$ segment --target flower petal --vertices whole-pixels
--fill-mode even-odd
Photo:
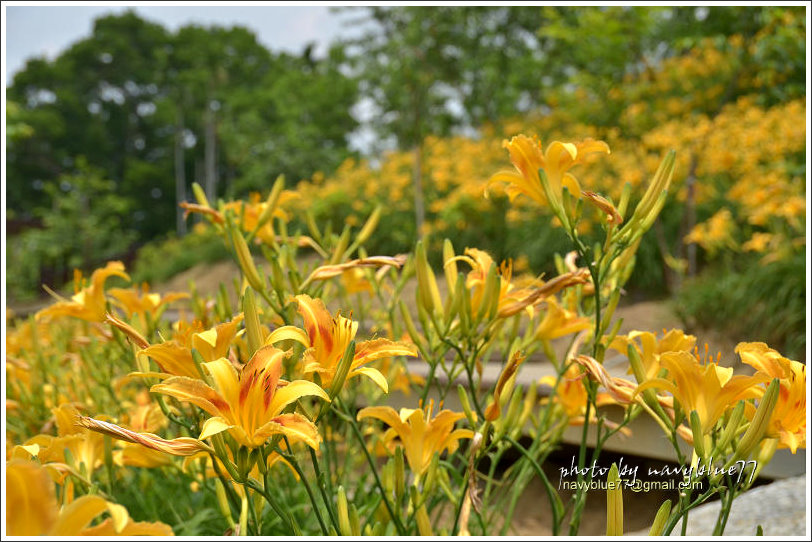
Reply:
[[[368,367],[362,367],[352,371],[348,374],[348,378],[357,375],[364,375],[371,379],[382,389],[384,393],[388,393],[388,381],[381,372],[376,369]]]
[[[232,428],[234,425],[229,423],[220,416],[207,419],[204,423],[198,438],[199,440],[203,440]]]
[[[289,404],[304,396],[317,396],[329,402],[331,397],[320,387],[314,383],[302,380],[291,382],[282,388],[277,388],[271,400],[268,411],[272,417],[279,413]]]

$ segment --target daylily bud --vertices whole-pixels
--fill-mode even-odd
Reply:
[[[334,265],[340,262],[343,258],[345,252],[349,244],[350,234],[350,229],[348,225],[343,230],[338,242],[330,259],[327,264]]]
[[[607,306],[603,313],[602,318],[601,333],[604,334],[612,321],[613,316],[617,306],[621,295],[621,289],[618,288],[612,292]]]
[[[771,415],[777,401],[779,393],[779,379],[774,377],[764,393],[754,416],[748,428],[739,442],[735,453],[732,460],[746,459],[763,437],[769,424]]]
[[[344,536],[352,536],[352,532],[349,515],[347,498],[343,486],[338,486],[337,511],[340,534]]]
[[[622,482],[619,475],[617,465],[613,463],[607,479],[607,528],[606,532],[607,536],[623,536],[623,503]]]
[[[210,436],[210,438],[214,446],[215,454],[223,464],[231,477],[236,480],[240,479],[239,474],[236,467],[231,460],[229,455],[227,453],[223,439],[223,434],[221,433]]]
[[[476,321],[479,322],[487,315],[491,313],[491,306],[495,301],[498,305],[500,281],[495,265],[492,265],[489,270],[485,281],[484,294],[481,299],[480,303],[481,303],[476,316]]]
[[[201,377],[206,382],[211,385],[212,381],[210,376],[204,368],[205,361],[200,353],[196,348],[192,348],[191,351],[192,358],[197,370]]]
[[[349,515],[351,535],[356,537],[361,535],[361,531],[359,514],[356,507],[353,503],[349,503]]]
[[[433,536],[433,533],[428,515],[425,505],[422,505],[417,511],[415,515],[418,527],[418,530],[421,536]]]
[[[646,379],[646,374],[639,354],[634,344],[630,343],[627,349],[627,353],[632,371],[638,384],[642,384]]]
[[[508,382],[514,377],[523,361],[525,360],[525,356],[520,352],[515,352],[511,357],[501,373],[495,387],[493,401],[487,406],[484,414],[487,421],[494,421],[500,416],[500,400],[504,389]]]
[[[537,387],[535,384],[531,384],[524,397],[523,402],[523,406],[521,414],[520,414],[517,426],[522,430],[527,422],[536,405],[537,397]]]
[[[586,200],[605,213],[607,217],[607,221],[611,224],[616,226],[621,224],[623,222],[623,218],[611,202],[604,197],[596,193],[589,191],[584,191],[583,194]]]
[[[464,279],[455,280],[455,286],[453,289],[449,289],[449,294],[447,297],[444,308],[444,323],[447,330],[449,328],[453,320],[460,311],[463,306],[463,297],[468,295],[468,293],[464,287]]]
[[[425,480],[423,484],[421,499],[421,503],[424,503],[429,497],[432,492],[437,481],[439,466],[439,454],[434,453],[428,468]]]
[[[667,191],[663,191],[655,201],[655,203],[648,215],[643,218],[639,230],[641,234],[649,230],[653,223],[655,221],[666,202],[667,198]]]
[[[309,209],[305,211],[306,224],[309,232],[312,238],[320,245],[322,241],[321,233],[317,225],[312,213]]]
[[[671,501],[666,499],[658,510],[649,532],[649,536],[662,536],[665,526],[671,511]]]
[[[445,239],[443,246],[444,274],[445,273],[447,285],[447,290],[450,292],[455,290],[458,270],[457,267],[453,245],[449,239]]]
[[[240,475],[239,479],[243,480],[247,479],[248,475],[254,466],[253,463],[252,450],[244,446],[240,446],[237,453],[237,469]]]
[[[472,412],[466,389],[459,383],[457,387],[458,394],[463,411],[471,427],[475,427],[476,415]]]
[[[348,345],[341,360],[337,366],[329,394],[331,399],[335,398],[340,393],[351,367],[355,353],[356,343],[353,339]]]
[[[394,489],[396,502],[400,502],[406,486],[405,481],[405,466],[403,450],[400,446],[395,451],[393,468],[394,470]]]
[[[625,215],[628,205],[632,190],[632,186],[630,182],[626,182],[623,187],[620,199],[617,207],[617,211],[621,218]]]
[[[567,222],[571,224],[575,222],[569,219],[574,219],[575,215],[575,203],[577,199],[570,191],[568,187],[564,186],[563,185],[561,195],[562,196],[561,203],[562,201],[561,207],[563,211],[563,218],[559,217],[567,230],[569,230]]]
[[[560,197],[552,190],[546,172],[542,167],[538,171],[539,179],[548,202],[555,214],[560,220],[564,214]]]
[[[403,300],[399,300],[399,305],[401,313],[402,318],[407,331],[413,342],[417,345],[422,344],[422,338],[418,332],[411,317],[411,315]]]
[[[260,230],[272,217],[278,203],[280,195],[284,186],[284,175],[279,175],[274,183],[272,188],[266,201],[266,205],[258,219],[254,231]]]
[[[459,309],[460,321],[460,325],[463,335],[468,335],[469,332],[472,326],[473,315],[472,314],[471,299],[467,290],[464,286],[465,282],[460,273],[460,276],[457,281],[457,288],[455,291],[455,296],[459,295],[461,305]]]
[[[743,418],[745,407],[745,402],[741,399],[733,409],[718,440],[716,446],[712,455],[723,453],[735,436]]]
[[[706,457],[704,446],[704,434],[697,410],[692,410],[689,417],[693,438],[693,443],[696,454],[700,459],[704,459]]]
[[[366,242],[375,230],[379,222],[382,209],[379,204],[374,210],[362,228],[353,244],[355,246],[359,246]]]
[[[111,314],[107,312],[106,317],[106,321],[117,328],[125,334],[130,342],[138,349],[144,349],[150,346],[148,341],[136,330],[130,325]]]
[[[393,460],[386,463],[382,468],[380,474],[381,479],[381,483],[385,490],[388,496],[395,492],[395,479],[394,468],[395,464]]]
[[[442,303],[434,274],[428,263],[424,246],[422,240],[417,242],[415,254],[416,260],[415,264],[418,283],[418,303],[422,305],[426,312],[433,316],[442,307]]]
[[[517,422],[520,412],[520,407],[522,403],[522,398],[520,393],[511,394],[511,390],[505,390],[504,395],[510,395],[510,402],[504,420],[503,428],[506,430],[514,430],[521,429]]]
[[[627,231],[632,232],[635,226],[650,216],[650,215],[662,193],[666,192],[671,181],[675,166],[675,151],[671,150],[661,162],[648,188],[633,214],[626,227]]]
[[[250,287],[245,290],[243,297],[243,308],[245,325],[249,348],[249,358],[263,345],[259,320],[253,291]]]
[[[238,260],[240,268],[249,284],[257,291],[264,291],[264,285],[260,275],[255,265],[248,246],[241,234],[237,230],[237,228],[232,226],[230,230],[231,237]]]
[[[215,490],[219,509],[221,513],[225,518],[233,529],[234,524],[225,489],[219,477],[214,479],[215,486]]]
[[[759,475],[764,466],[768,464],[772,459],[777,449],[780,440],[776,438],[763,439],[756,457],[755,471],[750,479],[755,480]]]
[[[192,185],[193,192],[198,203],[202,206],[211,207],[209,203],[204,190],[199,184],[195,182]]]
[[[248,500],[247,495],[243,495],[241,502],[241,509],[239,521],[239,534],[243,536],[247,534],[248,508]]]

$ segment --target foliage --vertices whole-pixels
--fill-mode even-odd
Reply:
[[[760,262],[756,257],[744,258],[737,269],[732,271],[728,266],[715,266],[702,275],[686,283],[675,302],[674,307],[691,326],[708,327],[721,327],[732,340],[740,340],[744,337],[749,337],[772,344],[796,359],[804,359],[806,350],[805,285],[806,258],[802,252],[797,252],[791,257],[767,263]]]
[[[61,287],[74,268],[90,268],[98,264],[99,258],[104,259],[123,253],[135,238],[135,233],[123,219],[130,210],[129,201],[118,193],[113,182],[104,178],[100,172],[81,161],[77,165],[78,173],[74,175],[62,175],[54,182],[45,183],[42,189],[47,198],[41,205],[31,210],[35,218],[41,220],[42,227],[27,230],[9,239],[7,255],[15,255],[14,273],[10,273],[6,279],[9,292],[18,298],[24,298],[38,292],[44,279]],[[43,277],[42,272],[52,273]]]
[[[210,230],[202,225],[195,227],[192,232],[182,238],[170,233],[165,239],[156,240],[139,248],[132,272],[133,281],[137,283],[144,282],[155,284],[165,282],[179,273],[202,263],[213,263],[227,258],[228,254],[218,237]]]
[[[657,533],[669,534],[691,509],[718,493],[723,501],[714,532],[721,535],[736,496],[749,489],[757,472],[780,447],[796,451],[806,446],[805,367],[760,342],[740,343],[735,351],[756,373],[742,376],[695,349],[697,338],[674,329],[660,337],[645,330],[619,336],[614,312],[631,273],[640,241],[662,210],[675,171],[675,153],[667,153],[647,184],[626,188],[616,207],[581,172],[609,147],[600,141],[552,142],[545,148],[529,136],[517,135],[505,144],[516,171],[494,177],[529,213],[542,207],[541,219],[557,220],[568,254],[554,256],[554,272],[545,279],[516,273],[509,262],[498,264],[487,252],[469,246],[460,255],[447,239],[441,249],[445,287],[441,290],[422,241],[407,256],[369,255],[365,247],[384,225],[380,211],[338,234],[306,216],[308,235],[291,231],[294,195],[279,177],[268,194],[211,206],[202,187],[193,185],[197,202],[183,204],[187,212],[203,215],[241,271],[240,302],[236,308],[223,287],[213,299],[182,292],[155,294],[146,287],[108,288],[108,281],[130,281],[122,262],[111,261],[87,278],[76,273],[73,297],[52,304],[26,320],[11,323],[6,345],[8,507],[27,511],[28,522],[10,522],[10,534],[140,533],[290,535],[315,533],[353,535],[507,534],[521,493],[536,476],[548,492],[554,533],[578,534],[591,482],[600,474],[586,466],[588,445],[595,465],[605,445],[639,416],[650,416],[664,431],[681,466],[702,462],[707,469],[686,472],[674,505],[654,523]],[[570,425],[581,426],[576,491],[565,497],[551,484],[542,467]],[[526,386],[517,379],[528,356],[545,358],[550,374]],[[610,375],[602,363],[611,349],[627,356],[634,381]],[[622,533],[622,491],[617,487],[610,500],[608,532]],[[412,408],[392,409],[391,396],[397,390]],[[494,382],[483,375],[494,358],[500,374]],[[520,457],[506,468],[496,469],[512,450]],[[569,342],[563,357],[551,344],[559,338]],[[261,253],[270,272],[259,272],[254,253]],[[414,357],[426,370],[418,375],[405,360]],[[611,418],[599,406],[619,406],[620,416]],[[462,412],[443,407],[456,393]],[[742,477],[718,472],[741,463]],[[174,322],[165,317],[169,305],[181,307]],[[581,229],[589,230],[598,242],[587,244]],[[168,243],[162,256],[179,260]],[[416,277],[413,299],[404,287]],[[173,501],[157,507],[157,494]],[[616,468],[610,478],[621,484]]]
[[[116,183],[118,193],[130,201],[132,213],[128,218],[142,242],[167,233],[173,223],[178,203],[184,200],[191,184],[184,179],[207,178],[214,189],[209,191],[212,199],[227,193],[241,195],[283,172],[293,178],[309,177],[318,167],[329,171],[349,154],[347,139],[356,124],[349,111],[356,98],[355,84],[336,68],[342,56],[338,48],[324,59],[269,52],[247,28],[185,26],[173,32],[129,12],[96,19],[92,35],[77,42],[52,60],[31,59],[8,87],[8,97],[20,105],[15,118],[33,131],[28,137],[12,140],[8,150],[8,205],[21,219],[30,216],[30,209],[43,197],[42,186],[64,174],[74,174],[78,155]]]

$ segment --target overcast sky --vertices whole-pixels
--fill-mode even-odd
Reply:
[[[328,6],[314,6],[204,7],[191,4],[187,6],[39,6],[6,6],[6,60],[5,71],[8,85],[15,73],[21,69],[29,58],[45,55],[50,60],[73,43],[91,34],[94,19],[100,16],[132,9],[141,17],[161,24],[172,31],[187,24],[231,26],[236,25],[244,26],[254,31],[261,43],[270,49],[298,52],[309,42],[317,42],[316,55],[324,52],[328,43],[337,36],[354,35],[357,29],[346,27],[346,20],[355,18],[352,13],[332,13]]]

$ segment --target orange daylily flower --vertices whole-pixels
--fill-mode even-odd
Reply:
[[[567,187],[572,196],[581,197],[581,191],[577,179],[567,171],[582,161],[586,155],[596,152],[611,153],[606,142],[589,139],[576,143],[564,143],[553,140],[542,153],[541,142],[536,138],[521,134],[503,142],[503,147],[508,149],[511,160],[517,171],[504,171],[497,173],[490,178],[488,186],[499,183],[506,183],[506,192],[512,201],[518,194],[524,194],[542,205],[547,205],[547,198],[538,173],[539,168],[544,170],[553,194],[560,200],[563,187]]]
[[[7,463],[6,474],[6,520],[7,534],[11,536],[121,536],[154,535],[169,536],[173,534],[171,527],[163,523],[133,522],[124,506],[108,502],[98,495],[86,495],[74,500],[60,509],[57,503],[52,481],[46,469],[34,462],[16,459]],[[95,526],[90,526],[91,521],[107,511],[111,516]]]
[[[238,371],[230,361],[224,358],[203,364],[214,381],[214,388],[197,379],[180,376],[173,377],[153,386],[150,391],[162,393],[196,405],[212,416],[204,424],[198,439],[202,440],[226,430],[242,445],[252,448],[260,446],[271,436],[277,434],[286,435],[295,441],[302,441],[314,448],[318,448],[319,436],[315,425],[303,415],[296,413],[283,413],[284,407],[304,396],[315,396],[330,401],[325,391],[313,383],[301,380],[287,383],[281,381],[283,359],[291,354],[267,345],[258,350],[247,364]]]
[[[639,385],[634,393],[639,393],[646,389],[657,388],[671,392],[687,415],[696,410],[704,434],[708,433],[727,409],[732,408],[738,400],[759,397],[757,385],[769,381],[768,377],[757,375],[753,376],[733,375],[733,369],[728,367],[720,367],[715,363],[701,364],[695,356],[685,351],[664,352],[660,357],[660,365],[668,370],[668,378],[653,378]]]
[[[738,344],[735,350],[741,357],[743,362],[753,366],[759,375],[765,375],[770,378],[779,378],[779,396],[771,416],[766,435],[779,438],[779,448],[789,448],[793,454],[800,448],[806,448],[806,392],[807,386],[805,364],[784,357],[774,349],[768,347],[765,343],[756,342]]]
[[[295,296],[299,311],[304,321],[304,330],[293,326],[283,326],[273,331],[266,340],[266,345],[286,339],[295,340],[308,348],[303,355],[303,373],[319,373],[324,388],[329,388],[346,349],[356,335],[358,323],[340,315],[332,317],[320,299],[315,299],[303,294]],[[371,361],[394,356],[417,356],[416,347],[405,343],[395,342],[383,338],[357,342],[347,379],[360,375],[366,375],[387,393],[389,383],[379,370],[363,366]]]
[[[123,264],[118,261],[109,262],[105,267],[94,271],[91,276],[90,285],[80,289],[78,279],[75,283],[76,294],[69,300],[62,300],[39,311],[36,315],[37,320],[62,316],[70,316],[92,322],[103,322],[107,313],[106,300],[104,293],[104,284],[109,277],[118,276],[129,281],[130,277],[125,273]],[[77,279],[81,276],[77,274]]]
[[[462,413],[456,413],[449,410],[442,410],[432,419],[433,402],[430,401],[428,405],[421,409],[402,408],[399,414],[389,406],[367,407],[358,412],[357,419],[372,418],[378,419],[391,426],[383,435],[383,442],[391,451],[396,446],[395,437],[399,440],[411,470],[418,476],[426,472],[435,453],[442,453],[445,449],[452,453],[457,449],[460,439],[473,437],[474,433],[468,429],[454,429],[454,424],[466,416]]]

